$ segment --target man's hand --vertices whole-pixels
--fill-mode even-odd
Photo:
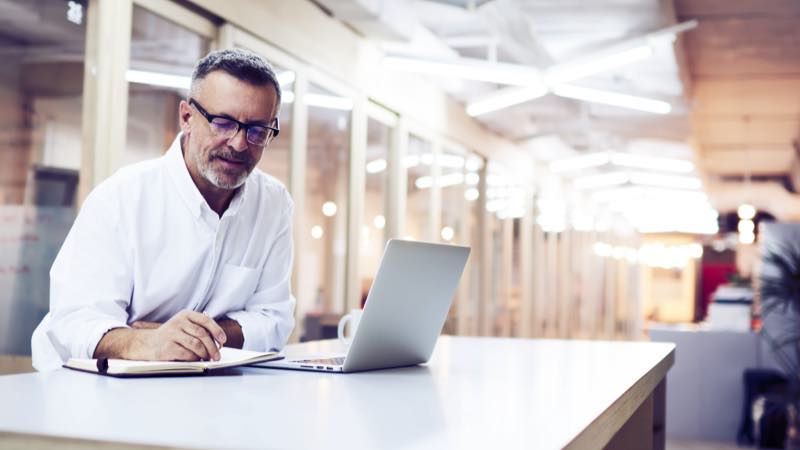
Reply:
[[[137,360],[164,361],[178,360],[183,361],[210,360],[219,360],[220,356],[216,340],[221,346],[226,342],[227,336],[221,327],[212,319],[206,315],[195,311],[185,310],[175,315],[162,325],[150,322],[136,322],[133,329],[120,328],[109,331],[98,344],[94,357],[113,357]]]

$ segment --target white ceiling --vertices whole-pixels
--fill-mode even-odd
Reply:
[[[414,0],[401,2],[405,7],[393,7],[394,1],[370,2],[363,0],[324,0],[318,2],[335,16],[380,43],[387,54],[417,57],[429,60],[479,59],[524,65],[542,70],[557,64],[576,60],[633,39],[675,24],[675,19],[659,0],[498,0],[478,2],[469,0]],[[673,112],[666,116],[564,98],[550,94],[537,99],[476,117],[489,129],[525,146],[531,141],[530,150],[535,158],[551,158],[552,150],[535,144],[543,138],[548,142],[563,141],[558,148],[566,154],[599,150],[624,150],[637,139],[664,140],[666,146],[685,145],[689,137],[689,119],[681,73],[671,41],[662,40],[653,45],[654,53],[650,58],[613,71],[584,78],[571,84],[668,101],[673,105]],[[466,104],[501,87],[488,83],[441,77],[429,77],[458,101]],[[370,6],[379,5],[371,21],[365,18]],[[648,145],[648,151],[660,152],[658,146]]]

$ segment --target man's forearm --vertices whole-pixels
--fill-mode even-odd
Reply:
[[[128,328],[115,328],[105,333],[105,334],[98,343],[95,349],[93,358],[110,358],[127,359],[132,341],[135,336],[136,330]]]
[[[138,359],[145,360],[152,359],[152,355],[147,354],[141,345],[137,345],[137,338],[146,338],[141,334],[153,332],[160,324],[145,322],[133,323],[133,328],[116,328],[109,331],[102,337],[95,350],[93,357],[98,358]],[[226,335],[224,346],[241,349],[243,345],[243,334],[240,324],[233,319],[223,318],[216,322]]]
[[[228,347],[240,349],[243,347],[243,342],[244,340],[241,325],[235,320],[227,318],[222,318],[217,321],[218,325],[222,328],[226,335],[227,340],[224,345]]]

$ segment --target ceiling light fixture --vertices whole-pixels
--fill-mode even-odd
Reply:
[[[755,206],[748,204],[743,204],[738,207],[737,213],[739,218],[743,220],[751,220],[755,217],[756,211]]]
[[[534,81],[541,77],[540,70],[531,67],[513,64],[492,62],[478,59],[462,58],[452,61],[438,61],[404,57],[387,56],[382,59],[384,68],[408,72],[465,79],[478,81],[519,86],[529,86]]]
[[[563,84],[553,87],[553,93],[559,96],[569,98],[631,109],[658,114],[667,114],[672,111],[672,107],[670,103],[664,101],[596,89]]]
[[[641,172],[630,173],[630,180],[633,184],[658,187],[680,189],[690,189],[694,190],[702,188],[702,181],[696,177],[673,175],[666,175]]]
[[[542,84],[523,87],[515,87],[502,89],[484,97],[468,103],[466,110],[467,114],[473,117],[502,109],[532,100],[543,96],[548,93],[548,88]]]
[[[573,183],[576,189],[593,189],[621,185],[627,183],[630,178],[626,172],[612,172],[603,174],[586,176],[575,179]]]
[[[668,158],[615,152],[611,154],[611,163],[618,166],[679,173],[688,173],[694,171],[694,164],[690,161],[680,159]]]
[[[372,161],[371,161],[366,164],[366,172],[370,174],[374,174],[379,173],[387,169],[387,161],[384,159],[377,159]]]
[[[545,80],[548,85],[552,86],[573,81],[618,68],[636,62],[646,59],[653,55],[654,51],[650,45],[640,45],[620,51],[601,55],[595,55],[574,61],[561,64],[548,68],[545,74]]]
[[[608,163],[610,159],[608,152],[597,152],[558,160],[551,162],[549,166],[550,171],[557,173],[561,173],[602,166]]]
[[[130,69],[126,71],[126,80],[131,83],[135,83],[177,89],[188,91],[191,84],[191,77],[157,72],[137,70]]]
[[[441,187],[447,187],[460,184],[464,182],[464,175],[461,173],[451,173],[449,174],[439,176],[437,185]],[[433,177],[429,176],[421,176],[416,179],[414,183],[418,189],[424,189],[433,187]]]

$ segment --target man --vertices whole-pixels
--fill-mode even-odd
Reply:
[[[226,50],[210,53],[195,66],[189,97],[179,105],[181,132],[163,157],[125,167],[96,187],[86,200],[51,269],[50,311],[32,336],[33,366],[40,371],[58,368],[70,357],[91,358],[105,357],[144,360],[219,360],[219,345],[262,351],[283,347],[294,325],[293,314],[295,301],[290,292],[292,257],[291,219],[294,205],[284,187],[275,179],[254,168],[271,140],[277,135],[281,90],[273,71],[263,58],[243,50]]]

